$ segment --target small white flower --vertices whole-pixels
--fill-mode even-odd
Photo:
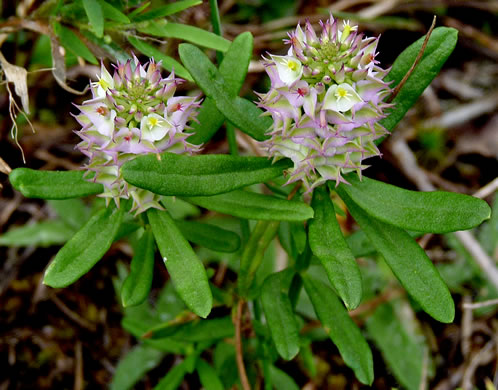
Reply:
[[[358,94],[350,85],[346,83],[342,83],[342,84],[330,86],[324,98],[323,105],[323,109],[328,110],[339,112],[345,112],[349,110],[357,103],[362,102],[361,98]]]
[[[153,113],[142,118],[140,127],[142,138],[148,141],[152,142],[157,141],[163,139],[168,132],[171,128],[171,124],[163,117],[157,114]]]
[[[101,76],[97,75],[98,79],[98,81],[91,84],[95,89],[96,87],[96,94],[98,98],[104,98],[106,97],[106,93],[109,88],[114,88],[114,82],[113,78],[107,70],[102,63],[101,66]]]
[[[285,83],[286,85],[290,85],[301,78],[303,70],[302,64],[297,58],[290,56],[281,56],[271,55],[272,60],[275,62],[277,70],[278,75],[281,81]]]

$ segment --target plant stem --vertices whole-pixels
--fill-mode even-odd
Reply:
[[[217,0],[209,0],[210,9],[211,13],[211,21],[213,28],[213,32],[218,35],[222,37],[222,30]],[[220,64],[223,59],[223,55],[221,52],[217,51],[216,53],[218,65]]]
[[[243,359],[243,351],[241,335],[242,314],[243,312],[244,303],[243,299],[238,301],[236,314],[235,321],[235,333],[236,355],[236,359],[239,375],[243,390],[251,390],[251,387],[247,377]]]
[[[226,121],[226,131],[229,148],[230,154],[235,156],[239,155],[238,146],[236,139],[235,130],[234,126]]]

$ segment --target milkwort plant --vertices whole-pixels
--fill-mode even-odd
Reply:
[[[287,56],[268,54],[263,61],[271,82],[270,90],[259,94],[257,105],[238,96],[252,55],[252,34],[240,34],[223,53],[218,69],[194,44],[180,44],[179,53],[185,72],[205,94],[201,105],[198,98],[173,95],[179,81],[172,73],[164,79],[153,59],[143,66],[136,58],[117,64],[113,75],[103,65],[98,82],[91,85],[93,98],[78,106],[81,142],[77,147],[90,158],[82,171],[49,172],[17,167],[10,175],[11,184],[27,197],[57,200],[97,195],[112,201],[93,215],[60,250],[45,272],[44,283],[53,288],[67,287],[85,275],[102,258],[114,241],[133,234],[140,237],[128,272],[119,288],[122,304],[128,308],[123,325],[137,336],[147,335],[144,347],[132,350],[135,360],[124,361],[118,372],[129,370],[131,361],[144,361],[141,374],[158,363],[165,353],[185,354],[187,359],[169,371],[156,388],[177,387],[186,373],[198,371],[202,384],[214,388],[230,387],[238,378],[222,377],[199,355],[217,342],[213,352],[216,366],[237,361],[240,382],[246,390],[256,379],[256,371],[250,366],[246,373],[244,359],[260,365],[267,384],[283,388],[296,388],[290,377],[274,365],[278,359],[293,360],[298,354],[309,363],[310,348],[299,331],[315,316],[359,381],[371,385],[374,379],[372,352],[361,331],[347,313],[359,306],[364,296],[364,279],[356,258],[361,255],[358,240],[382,256],[415,305],[443,324],[454,321],[454,302],[439,273],[412,236],[422,233],[443,233],[473,228],[490,217],[490,208],[484,201],[457,193],[409,191],[362,176],[366,159],[380,154],[376,144],[392,130],[439,71],[456,44],[457,30],[440,26],[433,31],[416,68],[390,104],[385,102],[415,61],[424,43],[423,37],[402,52],[389,71],[382,68],[375,59],[377,39],[362,36],[356,26],[329,18],[318,34],[307,23],[289,34]],[[269,157],[238,156],[231,138],[232,155],[198,154],[225,121],[267,147]],[[201,259],[204,248],[233,254],[237,283],[222,290],[211,281]],[[161,294],[155,314],[145,301],[151,288],[156,246],[171,280]],[[223,227],[185,220],[201,208],[237,218],[240,235]],[[341,233],[333,200],[341,199],[361,229],[348,238]],[[287,266],[277,273],[272,268],[266,255],[277,235],[288,256]],[[255,334],[242,342],[241,320],[245,311]],[[120,376],[113,388],[132,388],[139,374],[126,381]],[[232,308],[233,315],[210,315],[213,305]],[[267,194],[254,191],[257,183],[266,183]],[[221,340],[235,336],[236,350]],[[133,316],[148,317],[139,326]],[[312,312],[299,309],[311,301]],[[196,254],[189,243],[201,246]]]

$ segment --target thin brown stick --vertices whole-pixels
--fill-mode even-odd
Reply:
[[[292,200],[293,198],[296,194],[300,188],[302,184],[302,183],[300,180],[291,191],[287,197],[287,200]]]
[[[96,325],[90,322],[73,311],[66,306],[65,303],[60,300],[56,295],[52,295],[50,298],[62,312],[68,316],[72,320],[78,324],[82,327],[92,332],[96,332]]]
[[[241,335],[241,330],[242,316],[244,305],[244,301],[239,299],[235,320],[235,333],[236,355],[236,359],[239,375],[243,390],[251,390],[244,364],[243,357],[243,351]]]
[[[401,89],[413,72],[420,61],[424,53],[429,39],[435,26],[436,22],[436,16],[434,16],[432,24],[427,34],[420,50],[418,54],[416,59],[407,73],[403,78],[399,84],[394,88],[390,96],[387,100],[388,103],[393,101],[393,100],[397,95]]]
[[[75,373],[73,390],[82,390],[83,388],[83,380],[84,382],[83,373],[83,364],[82,345],[81,341],[77,341],[76,343],[75,350]]]

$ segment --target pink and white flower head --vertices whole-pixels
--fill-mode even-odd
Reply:
[[[152,59],[142,66],[135,56],[134,59],[117,65],[112,76],[103,65],[97,82],[90,83],[93,98],[78,106],[80,113],[75,116],[82,128],[75,132],[83,139],[77,146],[81,152],[89,157],[89,161],[85,167],[87,171],[87,179],[104,185],[104,191],[100,196],[105,197],[108,202],[112,198],[119,207],[120,199],[133,199],[132,211],[139,213],[151,208],[160,208],[160,196],[133,186],[125,182],[121,173],[121,165],[141,154],[158,153],[165,151],[176,153],[192,153],[198,151],[198,147],[185,140],[192,134],[183,131],[189,128],[187,124],[196,117],[200,101],[195,97],[182,96],[174,97],[176,87],[184,81],[175,77],[173,72],[166,78],[162,78],[159,66]]]
[[[302,180],[308,191],[330,179],[338,184],[345,181],[341,175],[355,170],[361,177],[361,171],[367,167],[362,160],[381,154],[373,141],[389,133],[378,121],[385,117],[383,111],[391,105],[382,102],[391,90],[382,80],[389,71],[379,67],[375,59],[378,38],[365,37],[357,31],[357,26],[350,25],[349,21],[340,24],[331,15],[329,20],[321,24],[322,32],[317,35],[308,21],[303,30],[299,24],[285,41],[290,47],[286,56],[271,55],[263,62],[272,83],[268,93],[259,95],[259,104],[274,121],[269,133],[271,137],[265,144],[275,161],[282,158],[290,158],[295,166],[289,170],[289,183]]]

